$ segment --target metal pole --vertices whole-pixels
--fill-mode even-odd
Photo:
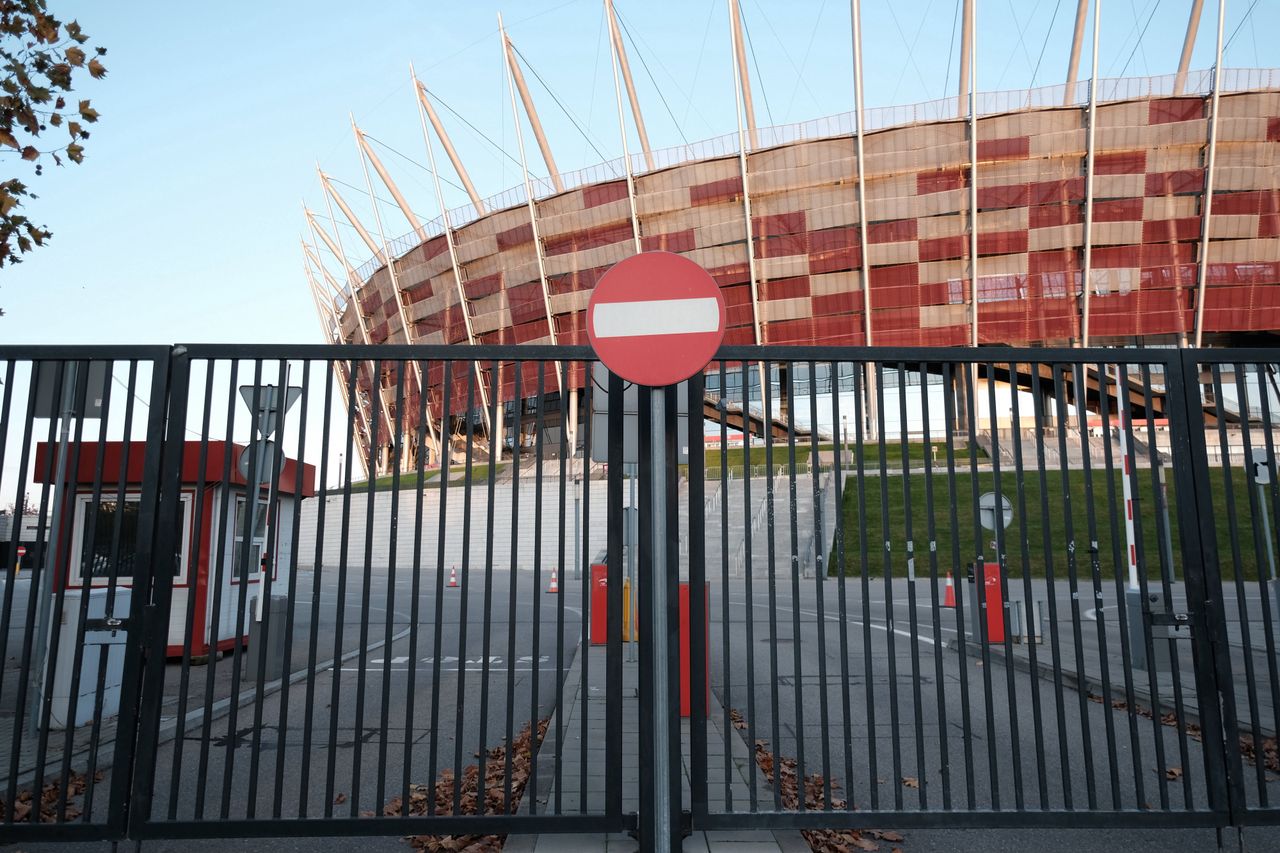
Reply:
[[[867,211],[865,193],[864,114],[862,46],[860,0],[851,0],[851,16],[853,35],[856,167],[857,171],[860,263],[860,281],[863,297],[863,318],[864,346],[874,346],[871,318],[872,304],[869,277],[869,249],[867,235]],[[864,391],[865,435],[875,439],[878,419],[874,416],[872,402],[876,399],[874,384],[876,378],[873,364],[867,363],[864,368],[865,378],[863,387]]]
[[[970,91],[970,76],[972,33],[973,28],[972,7],[975,0],[964,0],[962,16],[963,20],[962,29],[960,64],[959,75],[959,88],[957,104],[957,116],[963,114]]]
[[[753,150],[759,147],[758,135],[745,52],[741,13],[737,0],[728,0],[731,29],[735,61],[735,78],[741,89],[743,105],[746,112],[747,126],[749,130],[751,146]]]
[[[652,658],[651,663],[652,709],[652,758],[654,850],[669,853],[672,834],[672,810],[667,787],[670,775],[670,746],[668,672],[667,576],[666,555],[666,491],[665,388],[651,388],[651,518],[652,534],[651,563],[649,576],[651,611],[648,627],[651,633]]]
[[[740,43],[740,30],[736,0],[728,0],[731,21],[735,24],[731,27],[731,38],[733,42],[733,52],[737,129],[746,239],[745,251],[747,260],[751,291],[754,335],[756,345],[763,344],[760,320],[760,310],[757,272],[754,254],[754,239],[749,187],[747,147],[743,122],[744,99],[749,104],[750,92],[742,88],[745,72],[741,67],[743,60],[739,53]],[[766,379],[763,360],[759,366],[762,401]],[[749,120],[752,131],[751,147],[755,148],[754,121],[752,114],[748,112]],[[763,412],[762,421],[771,423],[771,413]],[[750,412],[744,411],[744,420]],[[749,389],[746,395],[749,402]]]
[[[1259,505],[1263,510],[1260,514],[1262,518],[1267,551],[1270,581],[1274,582],[1277,577],[1275,557],[1268,511],[1266,509],[1265,490],[1262,484],[1257,485]]]
[[[44,567],[38,583],[33,582],[31,594],[38,597],[40,605],[32,639],[35,655],[31,671],[32,685],[28,716],[28,732],[33,734],[38,731],[40,723],[40,709],[43,691],[52,689],[52,685],[43,685],[40,674],[44,671],[53,598],[51,594],[56,588],[56,575],[59,570],[58,560],[61,528],[63,524],[63,504],[67,497],[65,483],[70,434],[75,413],[75,389],[78,367],[75,362],[66,362],[64,366],[63,388],[54,489],[54,502],[51,514],[48,543],[42,556]],[[85,596],[92,584],[90,579],[86,579]],[[48,590],[42,593],[40,587],[47,586]]]
[[[647,170],[653,171],[656,167],[646,130],[623,42],[611,0],[606,0],[606,12],[608,19],[613,50],[625,84],[638,136],[644,156]],[[617,82],[615,66],[615,87]]]
[[[1207,151],[1207,159],[1202,208],[1202,229],[1198,267],[1198,278],[1194,335],[1195,348],[1202,347],[1204,307],[1206,290],[1212,202],[1213,197],[1219,103],[1221,84],[1225,0],[1219,0],[1218,7],[1216,50],[1212,79],[1211,112]]]
[[[1203,0],[1193,0],[1176,77],[1173,90],[1173,95],[1177,96],[1182,94],[1185,88],[1186,78],[1197,33],[1203,6]]]
[[[1089,0],[1078,0],[1076,17],[1069,59],[1064,98],[1064,106],[1070,106],[1073,102],[1074,89],[1078,74],[1079,61]]]
[[[507,58],[507,81],[526,195],[526,202],[529,212],[531,228],[548,328],[550,343],[556,346],[557,340],[553,312],[550,300],[543,246],[540,235],[534,191],[528,168],[516,98],[517,89],[527,99],[527,93],[509,41],[502,26],[502,17],[499,12],[498,19],[500,32]],[[557,192],[563,191],[543,135],[529,99],[525,104],[539,144],[543,150]],[[560,361],[555,362],[557,390],[562,393]],[[573,435],[576,443],[576,416],[573,426],[563,425]]]
[[[638,255],[642,250],[642,243],[639,230],[633,170],[628,148],[627,137],[619,83],[618,62],[621,51],[620,40],[611,39],[613,54],[612,68],[625,172],[628,190],[628,197],[635,250]],[[652,171],[651,153],[648,148],[647,138],[643,134],[642,125],[637,123],[648,168]],[[611,0],[605,0],[606,13],[609,17],[611,29],[615,27]],[[637,106],[635,114],[638,122],[639,114]]]
[[[361,157],[361,164],[382,247],[381,251],[389,276],[406,344],[411,344],[415,342],[394,258],[390,250],[378,205],[378,199],[374,193],[365,153],[372,153],[363,140],[363,135],[351,115],[351,123]],[[420,396],[427,393],[420,361],[415,359],[412,362]],[[482,384],[480,388],[486,427],[489,431],[490,447],[492,458],[493,434],[492,426],[489,422],[488,408]],[[435,428],[429,416],[425,419],[430,441],[437,444]],[[409,454],[401,453],[401,469],[405,470],[409,462]],[[388,183],[398,202],[401,198],[394,186]]]
[[[503,28],[501,14],[498,19],[510,80],[519,94],[539,148],[549,172],[549,178],[557,194],[565,191],[564,186],[536,109],[522,72],[517,61],[514,46]],[[519,128],[519,119],[517,114],[516,127]]]
[[[638,536],[637,521],[638,512],[637,501],[637,464],[626,464],[630,496],[627,515],[628,540],[627,545],[627,574],[631,596],[628,605],[631,628],[628,644],[628,662],[636,662],[637,654],[636,646],[638,634],[637,622],[638,608],[638,596],[636,571],[637,563]]]
[[[1096,112],[1098,71],[1098,55],[1101,0],[1095,0],[1093,25],[1092,68],[1090,76],[1087,113],[1086,194],[1083,228],[1083,268],[1082,272],[1081,345],[1086,348],[1090,345],[1090,315],[1092,259],[1092,233],[1094,198]]]
[[[423,122],[423,134],[435,193],[441,213],[442,225],[450,258],[458,301],[462,314],[469,344],[473,347],[476,343],[471,314],[462,280],[456,245],[450,223],[448,209],[445,204],[432,146]],[[472,364],[480,392],[486,426],[492,438],[492,427],[488,422],[488,402],[479,361]],[[447,470],[449,463],[449,425],[442,422],[440,428],[441,466]],[[419,105],[430,110],[430,105],[424,94],[424,90],[414,74],[411,65],[411,77],[419,93]],[[449,148],[445,136],[440,136],[442,142]],[[497,391],[501,400],[501,387]],[[459,167],[455,161],[455,169]],[[477,202],[477,210],[481,209]]]
[[[970,279],[971,283],[970,304],[971,335],[970,345],[975,348],[979,345],[978,326],[978,226],[977,220],[978,211],[977,175],[976,72],[976,41],[975,10],[976,0],[965,0],[965,32],[969,53],[965,70],[967,74],[969,142],[970,167],[969,222]],[[976,390],[976,364],[971,369],[971,377]]]
[[[574,484],[574,579],[581,579],[580,536],[580,506],[582,477],[575,477]]]
[[[426,87],[416,77],[411,63],[411,69],[420,110],[425,110],[425,117],[429,120],[466,191],[476,211],[477,218],[486,214],[486,207],[477,192],[448,135],[430,101]],[[426,136],[424,121],[424,137]]]

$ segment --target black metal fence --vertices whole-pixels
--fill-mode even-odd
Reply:
[[[598,373],[585,347],[192,347],[0,349],[0,507],[0,661],[0,822],[12,840],[226,836],[653,831],[644,821],[658,795],[686,814],[671,829],[1068,825],[1226,826],[1274,821],[1280,698],[1276,640],[1277,388],[1274,351],[736,348],[722,350],[705,375],[667,392],[665,538],[655,542],[647,397],[630,410],[620,378]],[[646,569],[660,546],[666,558],[669,637],[644,631],[654,578]],[[656,707],[643,675],[662,659],[670,665],[669,706]],[[654,762],[653,721],[665,713],[673,736],[665,762]]]

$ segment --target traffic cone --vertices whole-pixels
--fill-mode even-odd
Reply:
[[[450,568],[451,569],[449,581],[447,585],[450,588],[455,588],[459,586],[457,578],[456,570],[456,566]]]
[[[954,608],[956,605],[955,593],[952,574],[949,570],[947,574],[944,600],[943,607],[950,608]]]
[[[546,591],[549,594],[559,593],[559,591],[557,576],[557,572],[555,568],[553,568],[549,585]]]

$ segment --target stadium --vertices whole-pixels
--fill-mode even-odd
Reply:
[[[610,2],[606,5],[620,128],[629,118],[642,147],[614,160],[575,172],[559,173],[512,42],[502,33],[512,110],[521,104],[549,177],[536,177],[520,143],[524,182],[490,199],[479,196],[424,83],[413,80],[442,216],[426,223],[417,217],[362,131],[355,127],[370,197],[375,173],[412,227],[406,235],[391,236],[381,216],[362,223],[324,172],[321,179],[332,222],[341,214],[373,257],[361,265],[308,209],[309,242],[303,241],[307,277],[328,343],[472,345],[586,345],[585,311],[593,286],[611,265],[641,250],[684,254],[716,279],[729,309],[725,344],[873,346],[1227,346],[1269,339],[1280,324],[1280,71],[1222,69],[1222,17],[1218,18],[1216,67],[1198,72],[1188,68],[1203,3],[1193,2],[1179,70],[1163,77],[1104,79],[1097,77],[1097,19],[1093,27],[1092,74],[1078,68],[1089,55],[1085,0],[1080,0],[1066,82],[1011,93],[974,91],[972,2],[964,3],[958,95],[928,103],[872,110],[863,108],[858,3],[853,3],[854,111],[797,124],[769,127],[757,124],[741,27],[743,11],[729,0],[739,127],[727,135],[669,149],[650,148],[622,36]],[[496,396],[499,422],[482,428],[497,436],[525,417],[526,401],[540,386],[547,401],[568,393],[571,424],[578,423],[577,396],[587,379],[581,370],[538,379],[535,364],[525,366],[517,402],[515,368],[497,361],[478,373],[480,405]],[[404,417],[414,420],[420,385],[427,395],[429,446],[456,429],[468,407],[466,382],[446,382],[445,365],[433,362],[407,380]],[[357,390],[367,448],[371,421],[392,422],[396,377],[366,361],[341,383]],[[446,211],[436,170],[438,145],[471,204]]]

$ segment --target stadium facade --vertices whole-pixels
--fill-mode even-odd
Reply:
[[[735,134],[668,150],[643,150],[574,174],[557,174],[521,78],[514,78],[552,174],[485,201],[476,196],[422,85],[414,84],[430,121],[472,196],[472,203],[425,224],[410,218],[414,230],[392,241],[372,238],[322,174],[327,192],[362,234],[376,257],[339,278],[320,265],[318,243],[338,249],[308,213],[317,245],[305,248],[316,303],[330,340],[348,343],[481,344],[586,344],[585,311],[593,286],[611,265],[638,251],[663,250],[683,254],[709,270],[729,306],[726,344],[925,346],[1214,345],[1280,331],[1280,71],[1223,70],[1138,78],[1086,80],[1027,91],[977,94],[906,107],[859,111],[783,127],[757,127],[750,113]],[[443,364],[433,363],[421,375],[436,431],[447,392],[454,414],[466,410],[466,382],[445,383]],[[364,405],[395,403],[392,373],[368,367],[356,379]],[[515,372],[499,366],[480,375],[481,396],[496,395],[512,418]],[[399,192],[357,128],[364,153],[400,202]],[[528,364],[522,396],[537,385],[537,366]],[[567,377],[570,393],[586,380],[577,369]],[[750,104],[749,82],[739,65],[744,104]],[[416,389],[410,389],[405,415],[416,411]],[[626,71],[619,38],[614,55]]]

